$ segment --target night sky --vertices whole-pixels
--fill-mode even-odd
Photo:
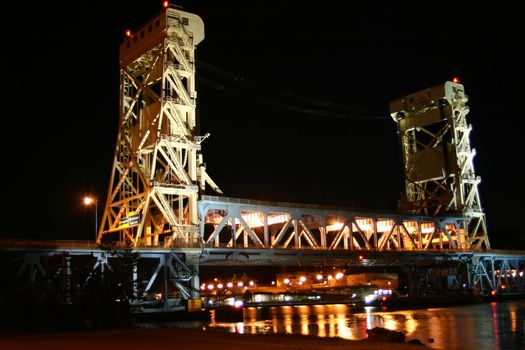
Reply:
[[[475,8],[444,2],[413,2],[283,1],[178,1],[185,11],[197,13],[205,23],[206,38],[197,48],[199,83],[198,107],[201,134],[212,134],[202,145],[208,172],[227,196],[261,200],[324,204],[334,206],[394,211],[403,188],[401,155],[394,123],[389,115],[389,101],[459,76],[469,98],[472,147],[478,151],[474,161],[477,176],[481,176],[480,192],[493,248],[525,249],[524,190],[521,166],[524,151],[522,110],[524,66],[522,21],[513,5],[475,3]],[[124,1],[101,2],[75,1],[66,5],[53,2],[25,2],[23,7],[3,10],[17,18],[16,25],[3,25],[3,93],[2,164],[4,184],[0,238],[94,239],[94,211],[80,202],[87,192],[99,196],[99,221],[107,192],[117,134],[119,78],[118,49],[126,29],[139,27],[162,10],[160,0],[138,2]]]

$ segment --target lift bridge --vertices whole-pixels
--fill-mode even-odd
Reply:
[[[460,264],[467,272],[461,283],[483,295],[492,292],[524,292],[525,252],[510,252],[491,250],[478,190],[480,179],[474,172],[473,161],[475,150],[470,148],[467,98],[464,87],[456,82],[449,82],[406,96],[391,103],[391,115],[397,126],[404,162],[405,194],[399,202],[399,213],[365,211],[295,203],[267,202],[225,197],[207,172],[200,146],[209,135],[199,136],[196,129],[196,47],[204,38],[204,24],[199,16],[168,6],[153,20],[134,32],[129,32],[120,47],[120,110],[119,129],[107,197],[96,243],[61,241],[4,241],[6,248],[19,253],[20,273],[27,275],[32,284],[44,279],[63,278],[69,282],[76,273],[76,281],[89,279],[95,271],[111,269],[113,259],[120,259],[125,251],[139,254],[130,271],[135,301],[145,311],[169,311],[183,309],[199,298],[199,266],[328,266],[351,267],[390,266],[425,266],[442,263]],[[148,304],[148,297],[153,292],[163,295],[155,306]],[[203,195],[208,188],[218,196]]]

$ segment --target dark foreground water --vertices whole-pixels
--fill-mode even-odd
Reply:
[[[212,331],[221,331],[252,334],[282,333],[312,335],[323,337],[338,337],[354,340],[367,338],[366,330],[377,326],[405,333],[408,340],[416,338],[431,348],[456,349],[499,349],[504,350],[525,349],[525,300],[485,303],[453,307],[395,311],[383,311],[378,308],[367,307],[365,312],[355,312],[346,304],[297,306],[251,307],[244,309],[244,322],[206,322],[175,322],[161,326],[200,328]],[[160,325],[149,323],[142,326],[155,327]]]

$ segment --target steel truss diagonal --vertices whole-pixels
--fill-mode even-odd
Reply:
[[[477,253],[473,255],[468,265],[470,279],[470,287],[481,294],[486,295],[493,291],[499,293],[516,293],[525,291],[525,277],[524,273],[525,261],[525,255],[517,253],[512,254],[503,252],[495,252]]]
[[[199,298],[199,258],[200,250],[187,249],[155,251],[135,251],[123,249],[117,250],[104,250],[88,248],[58,249],[48,249],[42,248],[36,251],[15,250],[12,255],[17,257],[17,275],[27,283],[28,287],[42,289],[54,286],[58,297],[64,305],[74,303],[91,283],[97,284],[105,283],[106,275],[111,274],[110,280],[118,279],[122,295],[128,299],[133,312],[141,313],[168,312],[188,309],[183,300],[194,300]]]
[[[451,82],[446,83],[412,94],[391,102],[390,107],[391,116],[397,124],[404,164],[405,194],[399,203],[400,209],[404,212],[422,215],[449,215],[462,216],[466,218],[459,231],[465,235],[464,246],[485,249],[490,248],[484,212],[481,206],[478,186],[481,181],[480,177],[475,175],[473,160],[476,153],[470,146],[469,135],[473,127],[467,123],[466,116],[469,111],[463,85]]]
[[[468,237],[461,231],[466,217],[452,217],[422,216],[402,214],[362,212],[342,209],[330,209],[313,205],[256,201],[225,197],[203,196],[199,202],[200,234],[204,247],[225,248],[290,249],[331,250],[417,251],[431,251],[436,250],[461,251],[474,248],[469,243]]]
[[[201,143],[208,135],[198,137],[196,127],[195,47],[204,37],[204,25],[198,16],[173,8],[167,8],[161,15],[128,37],[120,48],[120,122],[108,194],[97,242],[117,241],[135,246],[142,245],[169,246],[176,242],[183,242],[189,246],[198,243],[198,229],[197,202],[200,191],[204,191],[207,184],[218,193],[222,193],[206,172],[201,151]]]

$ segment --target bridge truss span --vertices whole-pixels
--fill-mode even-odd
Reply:
[[[465,217],[451,217],[421,216],[406,214],[355,211],[350,209],[328,208],[312,205],[277,202],[266,202],[214,196],[203,196],[198,203],[200,235],[205,247],[226,248],[291,249],[337,250],[412,251],[424,251],[441,250],[460,251],[473,249],[461,228]]]

